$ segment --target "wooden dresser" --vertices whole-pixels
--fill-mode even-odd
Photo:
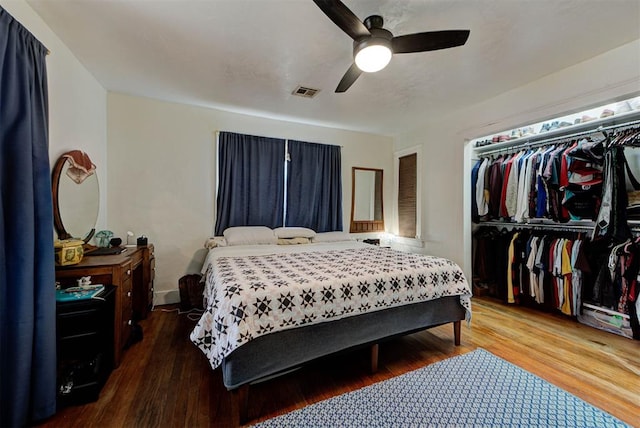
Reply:
[[[118,367],[126,344],[131,332],[131,327],[136,321],[146,318],[151,307],[153,296],[153,284],[155,273],[155,263],[154,248],[151,244],[146,246],[134,247],[129,247],[119,255],[97,256],[85,256],[79,264],[68,266],[56,266],[56,280],[64,288],[77,285],[76,280],[85,276],[91,276],[91,282],[95,284],[110,284],[116,287],[114,319],[114,366]]]

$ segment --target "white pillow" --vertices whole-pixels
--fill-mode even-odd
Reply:
[[[312,242],[331,242],[344,241],[348,241],[353,240],[348,232],[340,231],[334,231],[330,232],[318,233],[313,237]]]
[[[204,247],[208,249],[211,249],[217,247],[223,247],[227,246],[227,244],[226,239],[222,236],[216,236],[218,237],[214,237],[208,238],[205,242]]]
[[[317,233],[313,230],[308,228],[300,227],[280,227],[273,230],[275,234],[278,238],[296,238],[300,237],[305,238],[313,238]]]
[[[277,244],[277,238],[272,229],[265,226],[244,226],[240,227],[231,227],[226,229],[223,233],[228,246],[239,245],[248,245]]]
[[[291,245],[304,244],[308,244],[311,242],[310,238],[300,237],[296,237],[294,238],[278,238],[278,245]]]

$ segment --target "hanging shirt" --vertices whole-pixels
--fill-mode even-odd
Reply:
[[[507,179],[507,186],[505,198],[505,206],[508,217],[513,218],[516,212],[518,195],[518,184],[519,166],[521,158],[525,155],[526,151],[521,151],[515,155],[512,162],[512,166]]]
[[[578,267],[578,259],[582,243],[579,239],[574,242],[572,249],[571,258],[572,280],[572,294],[571,311],[574,316],[578,314],[580,309],[581,301],[582,275],[582,271]]]
[[[538,276],[535,271],[535,262],[537,254],[537,249],[539,237],[533,236],[530,242],[530,250],[529,254],[527,258],[526,265],[529,271],[529,296],[536,298],[536,293]]]
[[[540,160],[536,174],[536,187],[537,201],[535,218],[544,218],[547,214],[547,193],[546,184],[543,177],[544,169],[549,158],[549,154],[554,150],[555,146],[550,146],[543,151],[540,156]]]
[[[499,218],[499,213],[502,185],[502,164],[505,158],[501,156],[491,164],[489,171],[489,191],[488,206],[490,218]]]
[[[487,169],[489,162],[489,158],[482,159],[478,169],[477,177],[475,185],[475,198],[478,214],[478,216],[482,217],[487,215],[488,211],[488,206],[486,197],[485,192],[485,177]]]
[[[501,192],[499,213],[501,218],[508,218],[509,216],[506,207],[506,197],[508,181],[508,178],[514,162],[514,156],[510,156],[504,161],[503,166],[504,170],[503,175],[503,180]]]
[[[519,232],[515,232],[510,242],[508,250],[508,258],[507,281],[507,303],[515,303],[514,295],[513,291],[515,268],[514,270],[515,256],[515,242],[520,234]]]
[[[472,195],[471,199],[472,203],[471,209],[472,219],[473,222],[478,222],[479,220],[477,200],[477,190],[478,173],[480,166],[482,163],[482,159],[479,159],[474,165],[471,172],[471,191]]]
[[[526,218],[528,218],[529,204],[530,186],[532,175],[532,158],[537,152],[531,152],[525,155],[522,159],[522,166],[519,172],[518,187],[518,198],[517,202],[516,213],[514,217],[516,222],[521,222]]]
[[[536,293],[536,302],[540,304],[544,303],[544,284],[545,274],[546,270],[544,262],[545,261],[544,257],[545,249],[548,245],[547,241],[549,237],[543,236],[538,243],[536,256],[535,263],[535,269],[537,269],[537,276],[535,295]]]
[[[561,312],[567,315],[572,315],[571,305],[572,299],[572,286],[571,284],[572,276],[571,257],[572,243],[569,239],[565,239],[561,249],[561,274],[563,279],[562,302],[560,306]]]

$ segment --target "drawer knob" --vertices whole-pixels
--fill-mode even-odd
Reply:
[[[129,292],[131,291],[127,292],[127,297],[131,297],[131,292]]]
[[[127,323],[127,325],[131,326],[133,324],[132,320],[128,320]]]
[[[132,274],[131,273],[131,271],[129,268],[126,273],[128,275]]]

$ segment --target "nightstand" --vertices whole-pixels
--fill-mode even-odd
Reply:
[[[58,407],[76,404],[82,404],[97,400],[100,390],[108,378],[113,368],[114,358],[114,317],[116,288],[109,284],[104,291],[94,298],[82,300],[63,302],[57,302],[56,306],[57,344],[57,397]]]

